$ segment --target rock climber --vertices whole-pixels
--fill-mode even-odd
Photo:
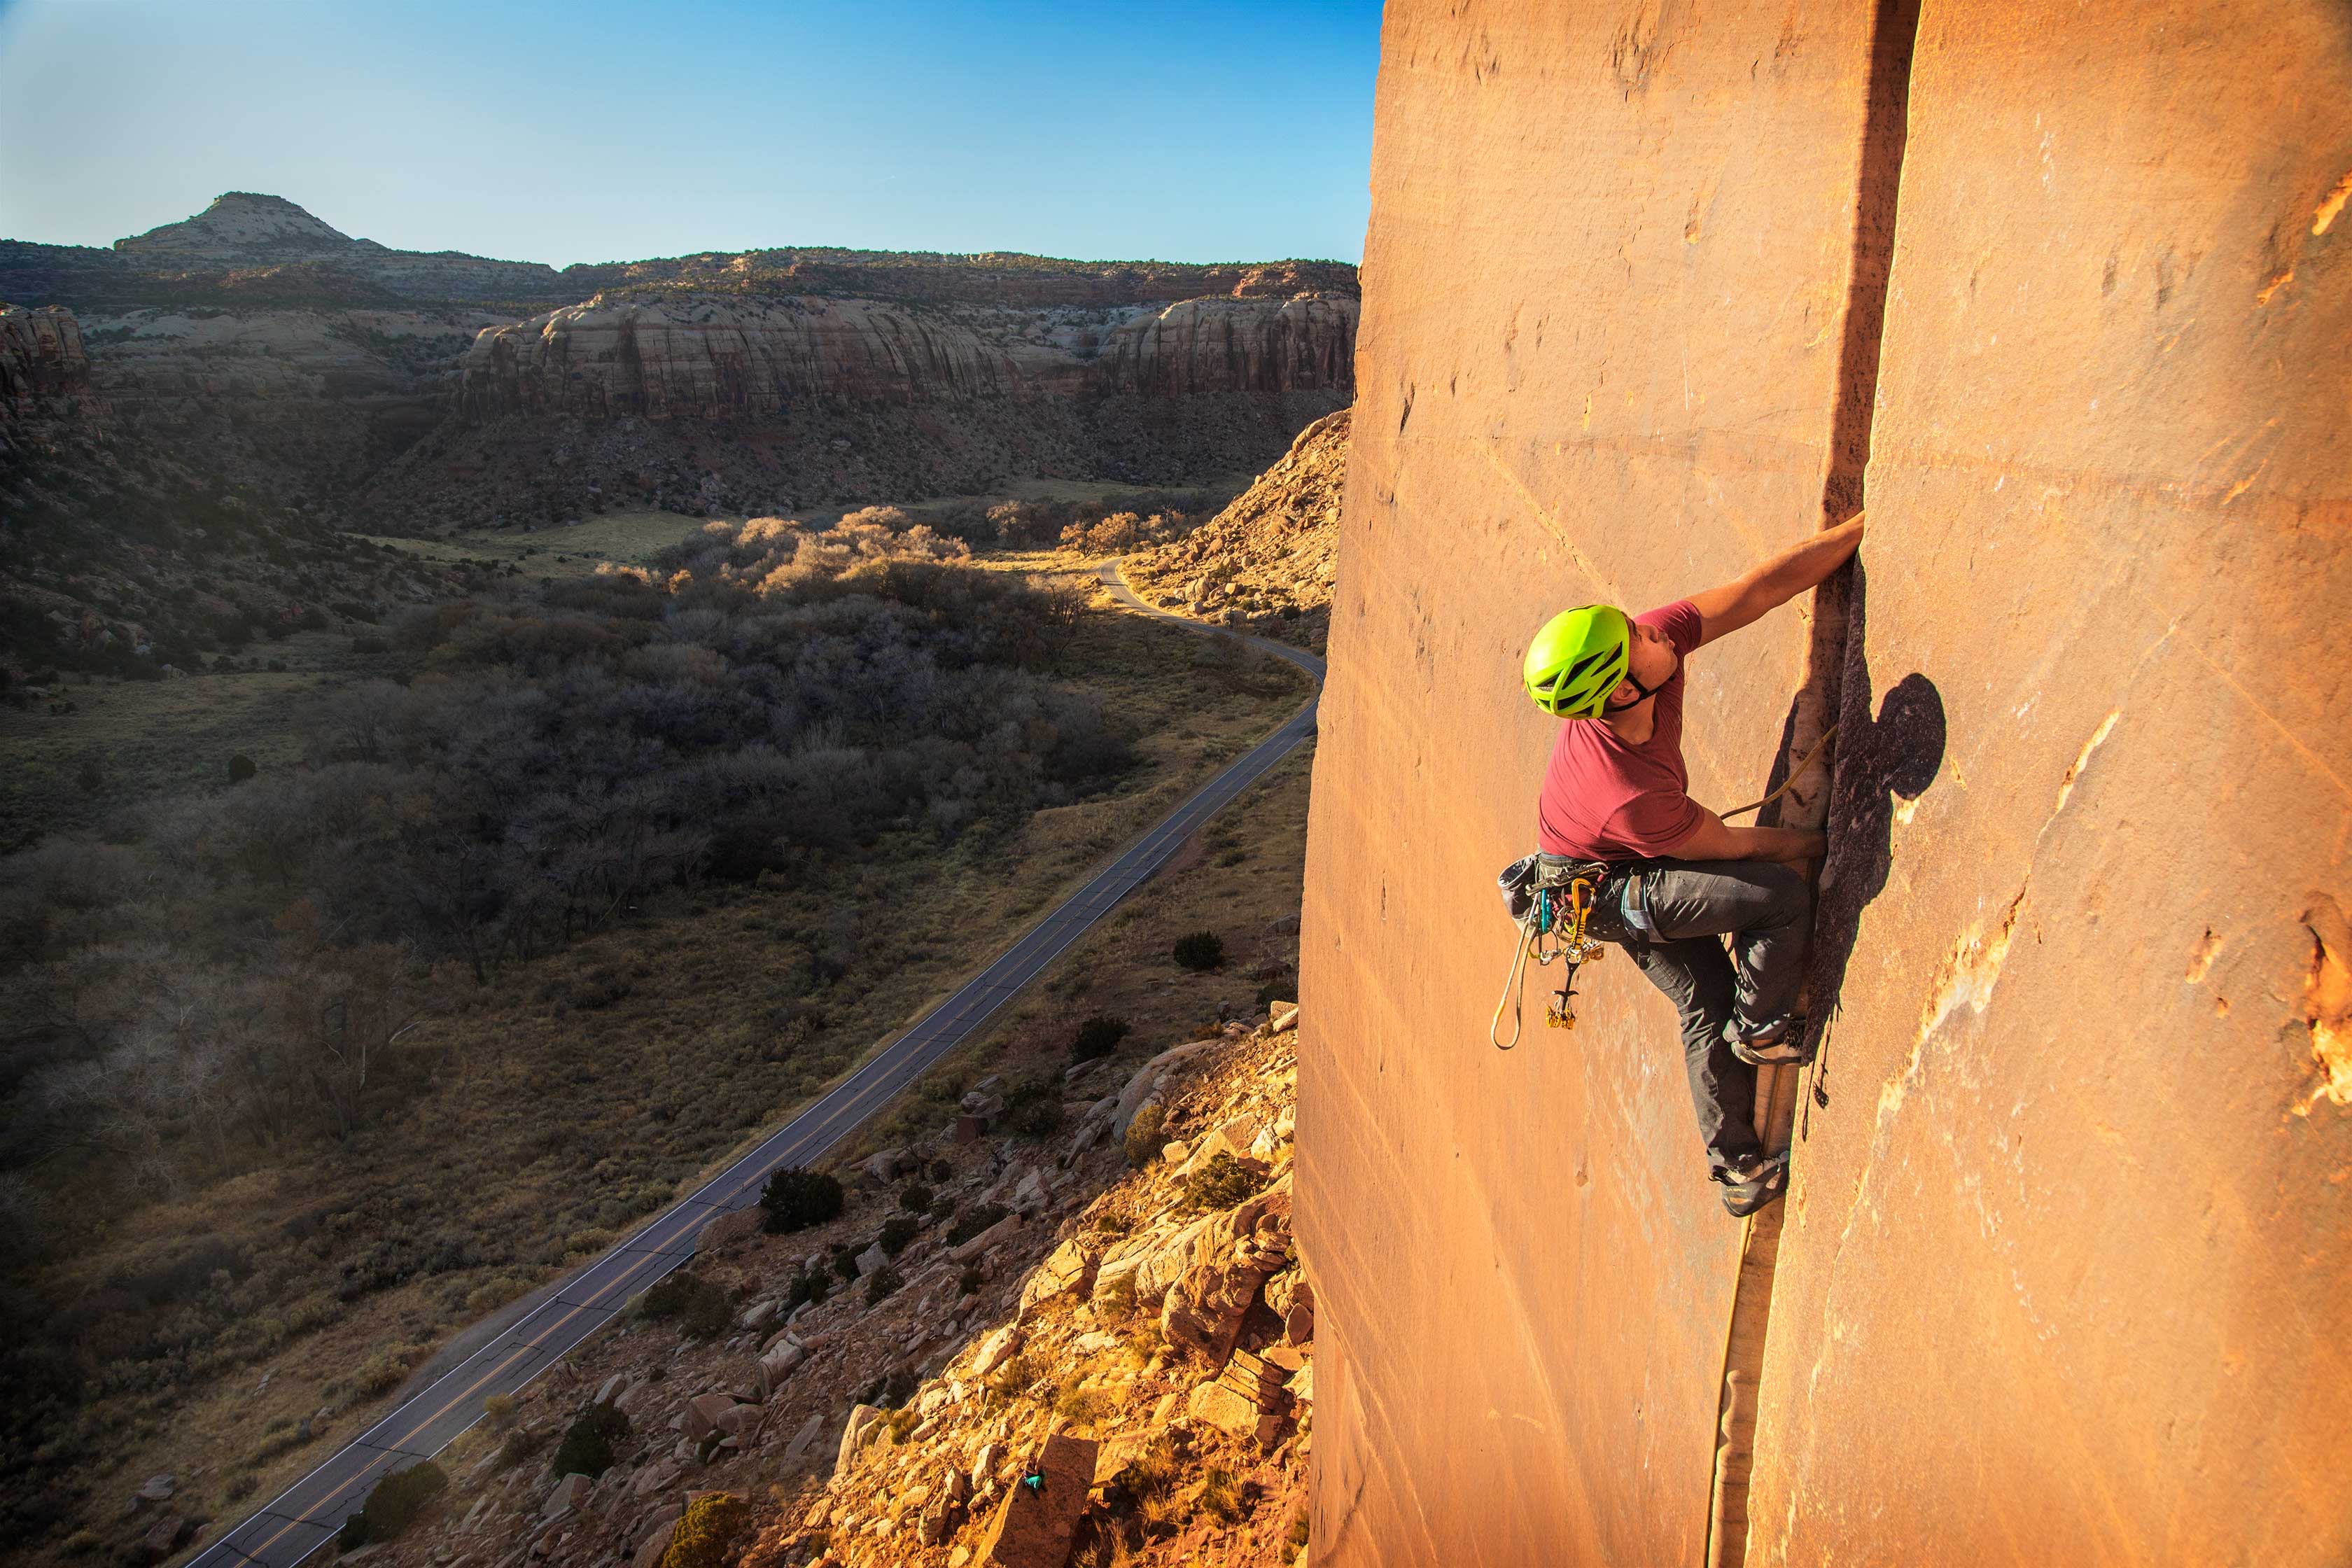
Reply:
[[[1637,966],[1678,1008],[1686,1073],[1712,1179],[1724,1184],[1723,1204],[1735,1216],[1753,1213],[1780,1196],[1785,1185],[1786,1155],[1767,1155],[1751,1120],[1756,1067],[1803,1064],[1811,1055],[1804,1019],[1794,1010],[1812,913],[1808,863],[1826,855],[1824,835],[1806,829],[1731,826],[1690,797],[1682,745],[1685,662],[1692,654],[1821,584],[1856,552],[1864,525],[1858,514],[1723,584],[1632,616],[1611,605],[1589,605],[1559,613],[1539,630],[1525,658],[1525,687],[1538,706],[1563,718],[1538,797],[1538,847],[1545,856],[1608,865],[1591,931],[1623,946]]]

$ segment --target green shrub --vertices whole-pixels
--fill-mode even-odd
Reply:
[[[1131,1121],[1124,1140],[1124,1152],[1131,1167],[1140,1170],[1156,1162],[1166,1141],[1163,1136],[1165,1112],[1162,1105],[1153,1100],[1141,1107]]]
[[[1058,1075],[1037,1075],[1013,1085],[1007,1092],[1006,1122],[1013,1132],[1034,1138],[1048,1137],[1061,1127],[1065,1115],[1059,1096],[1061,1087]]]
[[[395,1540],[430,1500],[447,1487],[447,1477],[438,1466],[428,1459],[386,1476],[372,1489],[362,1510],[344,1523],[338,1548],[347,1552],[366,1543]]]
[[[943,1184],[952,1180],[955,1174],[955,1169],[951,1163],[943,1158],[934,1158],[929,1162],[926,1173],[933,1184]]]
[[[855,1282],[859,1277],[856,1260],[858,1249],[843,1244],[835,1244],[832,1249],[830,1259],[830,1267],[834,1274],[845,1283]]]
[[[892,1215],[880,1228],[877,1239],[886,1256],[894,1258],[902,1253],[919,1231],[919,1222],[911,1215]]]
[[[1201,1501],[1202,1508],[1222,1523],[1234,1523],[1242,1514],[1240,1484],[1229,1470],[1213,1467],[1205,1474]]]
[[[1077,1027],[1068,1049],[1069,1058],[1074,1063],[1094,1060],[1109,1055],[1132,1030],[1127,1019],[1106,1014],[1097,1014],[1084,1020]]]
[[[950,1227],[945,1239],[949,1246],[959,1246],[972,1239],[1005,1218],[1011,1212],[1005,1205],[994,1203],[985,1203],[966,1210]]]
[[[512,1426],[518,1404],[511,1394],[492,1394],[484,1400],[484,1417],[493,1426],[502,1429]]]
[[[866,1279],[866,1303],[870,1307],[877,1305],[903,1286],[904,1279],[892,1266],[887,1264],[876,1269]]]
[[[777,1171],[764,1185],[760,1202],[766,1212],[765,1229],[772,1234],[787,1234],[839,1217],[845,1207],[845,1194],[840,1181],[829,1173],[798,1167]]]
[[[1269,1009],[1276,1001],[1288,1001],[1293,999],[1290,994],[1294,988],[1292,981],[1277,979],[1261,985],[1255,994],[1255,1007],[1261,1010]]]
[[[900,1207],[909,1214],[920,1215],[930,1208],[935,1195],[929,1188],[919,1184],[910,1184],[899,1192],[898,1200]]]
[[[877,1403],[885,1407],[894,1409],[904,1405],[919,1389],[921,1379],[916,1368],[910,1365],[901,1365],[892,1370],[884,1380]]]
[[[395,1345],[379,1350],[361,1363],[353,1373],[352,1383],[355,1391],[364,1395],[379,1394],[396,1386],[406,1375],[409,1364],[409,1347]]]
[[[1185,1193],[1188,1205],[1196,1209],[1226,1209],[1243,1202],[1263,1189],[1266,1179],[1251,1167],[1242,1164],[1229,1152],[1220,1152],[1185,1178]]]
[[[1180,937],[1174,944],[1172,953],[1175,963],[1187,970],[1201,972],[1215,970],[1224,963],[1224,952],[1221,937],[1213,931],[1200,931]]]
[[[966,1265],[959,1274],[958,1288],[960,1296],[975,1296],[985,1282],[985,1276],[977,1265]]]
[[[638,1312],[651,1320],[676,1320],[686,1338],[709,1339],[722,1333],[732,1321],[731,1302],[724,1289],[690,1273],[680,1270],[649,1288],[639,1300]]]
[[[495,1468],[502,1471],[526,1460],[544,1446],[548,1435],[543,1431],[531,1431],[517,1428],[508,1432],[499,1450]]]
[[[229,781],[232,784],[243,782],[257,775],[257,766],[250,757],[240,753],[232,756],[228,761],[227,771]]]
[[[549,1465],[549,1472],[558,1477],[577,1473],[593,1477],[601,1476],[614,1463],[614,1445],[629,1435],[631,1428],[627,1415],[612,1405],[592,1405],[576,1417],[559,1445]]]
[[[822,1304],[829,1296],[832,1287],[831,1276],[822,1269],[796,1273],[787,1289],[783,1310],[787,1312],[804,1303]]]
[[[729,1493],[712,1492],[695,1499],[676,1525],[669,1543],[657,1568],[721,1568],[752,1521],[750,1503]]]
[[[988,1380],[989,1388],[1006,1399],[1015,1398],[1026,1390],[1037,1380],[1039,1368],[1034,1359],[1027,1352],[1018,1352],[1003,1362]]]

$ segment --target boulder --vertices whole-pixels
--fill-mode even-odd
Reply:
[[[1097,1445],[1093,1441],[1058,1434],[1049,1436],[1019,1470],[975,1549],[976,1561],[1003,1568],[1065,1568],[1071,1555],[1076,1526],[1085,1512],[1093,1476]]]
[[[161,1518],[142,1536],[141,1548],[152,1560],[159,1561],[174,1553],[193,1537],[197,1527],[194,1520],[173,1513]]]
[[[543,1506],[541,1517],[542,1521],[550,1521],[583,1508],[594,1483],[593,1478],[575,1472],[562,1478],[550,1493]]]
[[[737,1402],[729,1394],[712,1393],[698,1396],[688,1401],[681,1413],[680,1433],[688,1441],[698,1443],[719,1427],[719,1418],[735,1407]]]
[[[1300,1011],[1298,1004],[1276,1001],[1269,1005],[1269,1032],[1278,1035],[1297,1028]]]
[[[818,1440],[824,1426],[824,1417],[820,1412],[811,1415],[785,1446],[781,1461],[788,1471],[797,1468]]]
[[[1172,1078],[1179,1068],[1221,1042],[1198,1041],[1182,1044],[1150,1058],[1134,1072],[1117,1096],[1112,1126],[1116,1136],[1123,1139],[1134,1116],[1142,1104]]]
[[[995,1331],[984,1339],[974,1357],[971,1369],[976,1377],[986,1378],[1017,1352],[1024,1337],[1017,1327],[1008,1326]]]
[[[1192,1268],[1201,1240],[1212,1224],[1213,1216],[1205,1216],[1183,1226],[1142,1260],[1134,1276],[1133,1300],[1136,1310],[1158,1311],[1169,1289]]]
[[[133,1504],[156,1504],[170,1500],[175,1490],[175,1477],[169,1473],[159,1473],[149,1478],[134,1494]]]
[[[630,1560],[630,1568],[659,1568],[674,1539],[679,1514],[665,1510],[672,1514],[666,1521],[656,1515],[655,1523]]]
[[[1107,1260],[1097,1266],[1089,1297],[1089,1306],[1098,1318],[1106,1321],[1120,1321],[1135,1310],[1138,1277],[1148,1254],[1135,1253],[1114,1261]]]
[[[1202,1134],[1192,1144],[1188,1154],[1177,1173],[1180,1177],[1206,1167],[1220,1152],[1241,1158],[1247,1155],[1255,1134],[1255,1122],[1249,1116],[1236,1116]]]
[[[674,1485],[683,1473],[683,1465],[676,1458],[666,1458],[646,1466],[638,1472],[629,1484],[628,1496],[636,1499],[649,1497]]]
[[[1024,1285],[1019,1300],[1018,1317],[1024,1319],[1040,1305],[1070,1294],[1085,1295],[1091,1289],[1100,1252],[1076,1238],[1065,1241],[1031,1272]]]
[[[856,1264],[860,1279],[867,1278],[889,1262],[888,1257],[878,1240],[856,1258]]]
[[[761,1358],[758,1363],[761,1384],[762,1399],[772,1398],[777,1390],[782,1387],[788,1374],[805,1360],[805,1352],[796,1344],[786,1342],[773,1349]]]
[[[1017,1234],[1025,1222],[1020,1214],[1010,1214],[1003,1219],[974,1237],[950,1249],[950,1258],[959,1263],[969,1262]]]
[[[861,1163],[855,1168],[877,1181],[885,1183],[895,1181],[910,1158],[905,1148],[895,1148],[877,1152]]]
[[[836,1458],[835,1479],[836,1484],[851,1471],[858,1453],[874,1432],[884,1412],[873,1405],[859,1404],[852,1407],[843,1432]]]
[[[706,1224],[698,1235],[696,1245],[698,1252],[707,1254],[749,1240],[762,1234],[766,1211],[755,1205],[751,1207],[721,1215]]]
[[[765,1421],[768,1413],[766,1405],[748,1403],[735,1405],[717,1416],[715,1426],[746,1447],[755,1440]]]
[[[1264,1280],[1289,1261],[1290,1193],[1286,1186],[1269,1190],[1213,1218],[1199,1237],[1194,1266],[1169,1290],[1162,1303],[1161,1328],[1167,1342],[1200,1352],[1214,1363],[1223,1363],[1238,1336],[1244,1315],[1256,1301]]]

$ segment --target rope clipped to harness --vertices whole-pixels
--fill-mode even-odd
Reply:
[[[1523,1032],[1523,994],[1526,962],[1531,954],[1539,967],[1564,961],[1563,979],[1546,1012],[1547,1027],[1575,1028],[1575,980],[1580,967],[1604,955],[1604,944],[1587,931],[1587,922],[1608,869],[1598,862],[1561,862],[1544,856],[1529,856],[1506,868],[1497,882],[1520,934],[1504,988],[1490,1023],[1490,1042],[1502,1051],[1516,1048]],[[1499,1037],[1500,1020],[1507,1006],[1511,1008],[1515,1028],[1508,1043]]]

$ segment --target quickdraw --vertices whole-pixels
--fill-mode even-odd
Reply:
[[[1490,1024],[1490,1042],[1502,1051],[1515,1048],[1523,1032],[1524,973],[1528,958],[1532,955],[1539,967],[1565,962],[1562,982],[1546,1010],[1546,1026],[1573,1030],[1577,1022],[1574,1005],[1578,969],[1604,956],[1606,944],[1587,931],[1588,921],[1608,871],[1598,863],[1573,863],[1546,868],[1538,857],[1530,857],[1507,869],[1499,880],[1521,933],[1502,994]],[[1514,1031],[1508,1043],[1499,1037],[1500,1018],[1507,1005],[1513,1011]]]

